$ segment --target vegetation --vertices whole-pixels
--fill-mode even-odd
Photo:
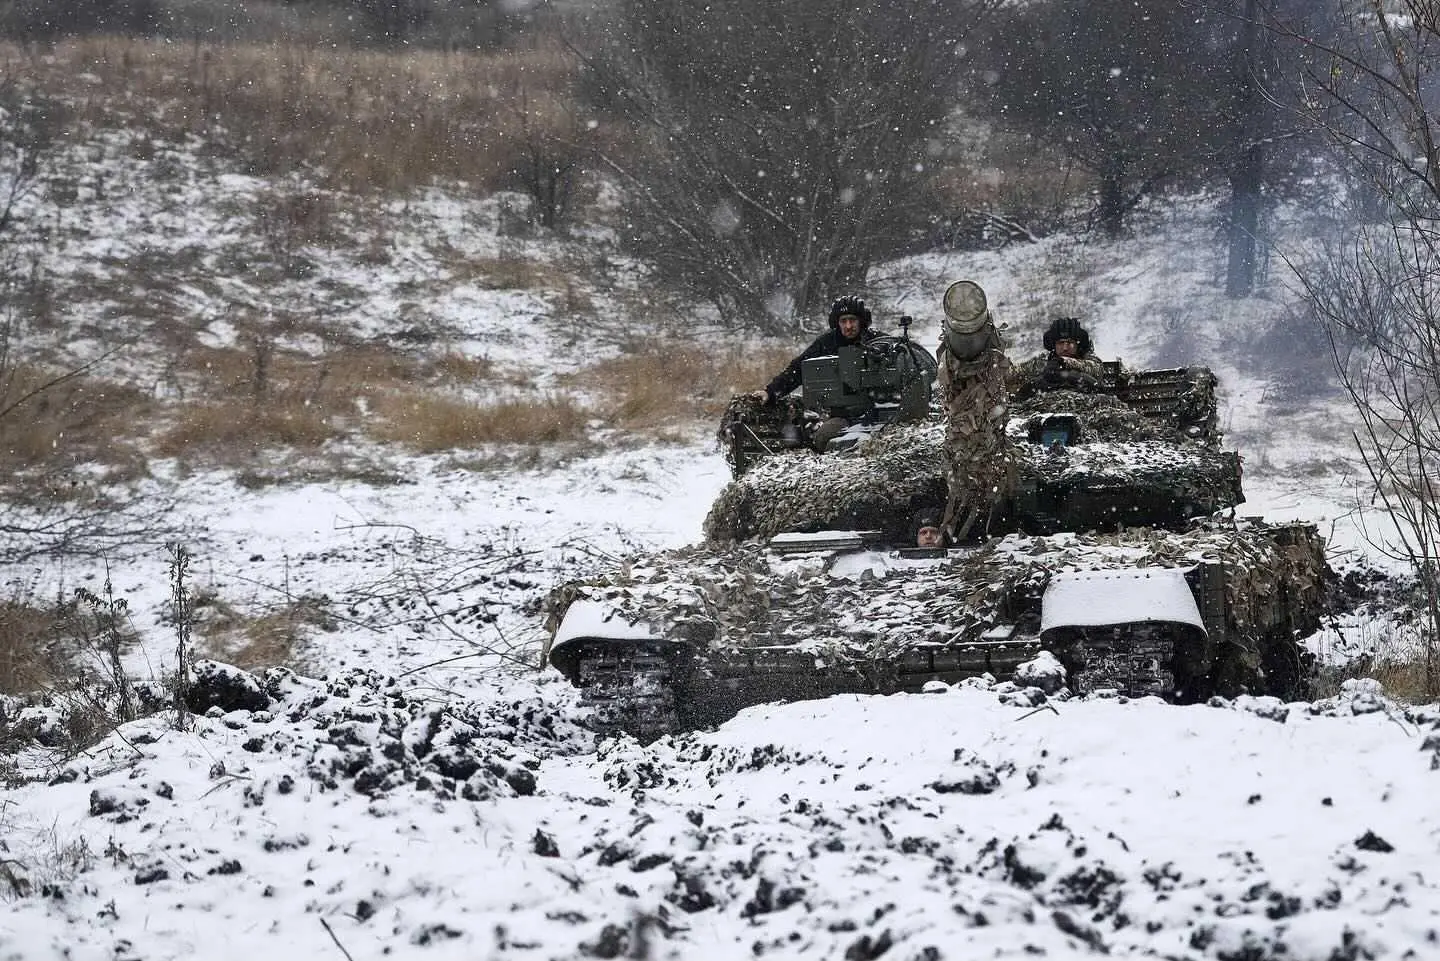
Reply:
[[[1421,620],[1417,662],[1386,663],[1385,670],[1432,698],[1440,695],[1440,488],[1435,482],[1440,446],[1440,310],[1434,279],[1440,269],[1440,148],[1433,135],[1440,117],[1429,72],[1440,31],[1432,4],[1403,2],[1395,9],[1379,3],[1348,11],[1338,37],[1321,43],[1286,22],[1274,29],[1310,50],[1314,65],[1294,82],[1308,93],[1309,120],[1329,137],[1358,190],[1345,233],[1314,261],[1295,265],[1313,311],[1325,328],[1336,366],[1361,423],[1354,437],[1369,474],[1373,496],[1395,522],[1400,540],[1377,545],[1407,562],[1417,579]]]
[[[664,278],[715,304],[734,324],[772,331],[788,329],[796,316],[808,316],[837,290],[861,287],[871,266],[893,253],[935,217],[936,198],[930,186],[963,61],[960,52],[975,23],[994,5],[990,0],[910,2],[902,18],[881,0],[817,0],[781,5],[758,0],[731,0],[703,5],[672,4],[666,0],[625,0],[614,14],[586,28],[581,52],[595,96],[604,110],[640,131],[639,149],[628,156],[600,155],[603,163],[626,187],[628,242]]]
[[[1363,202],[1354,233],[1324,263],[1299,265],[1366,426],[1361,440],[1378,494],[1401,521],[1432,619],[1424,652],[1426,690],[1439,694],[1440,583],[1433,560],[1440,534],[1431,465],[1439,445],[1434,230],[1440,195],[1429,76],[1435,21],[1423,4],[1394,19],[1384,4],[1304,22],[1281,5],[1035,4],[924,1],[897,22],[890,3],[727,1],[705,5],[623,0],[607,19],[582,24],[455,0],[216,0],[83,0],[58,21],[53,2],[0,0],[0,134],[0,459],[9,485],[0,515],[0,557],[90,551],[161,532],[159,503],[138,514],[116,494],[161,458],[186,468],[231,467],[262,484],[276,456],[321,463],[338,449],[380,443],[486,465],[491,448],[563,446],[600,431],[666,438],[709,426],[731,392],[760,385],[789,351],[799,323],[838,290],[863,288],[877,262],[926,246],[1019,242],[1089,221],[1112,234],[1169,186],[1208,183],[1233,189],[1232,235],[1255,242],[1257,205],[1303,174],[1315,130],[1332,138]],[[597,318],[594,290],[624,294],[621,273],[577,227],[611,229],[662,295],[713,302],[726,325],[785,336],[774,349],[718,352],[634,332],[554,378],[462,349],[441,333],[410,343],[359,339],[315,306],[235,309],[231,342],[198,341],[186,312],[155,293],[188,250],[137,257],[100,330],[133,322],[168,353],[161,388],[59,354],[56,292],[39,256],[57,224],[83,221],[87,204],[105,202],[104,185],[53,167],[102,143],[151,160],[182,144],[221,171],[266,183],[238,218],[257,240],[223,265],[280,289],[307,276],[317,258],[369,236],[369,266],[395,262],[373,210],[407,203],[434,185],[473,199],[513,190],[525,198],[501,234],[574,241],[565,258],[544,262],[507,248],[483,256],[428,249],[450,274],[477,287],[532,292],[583,324]],[[300,608],[230,616],[215,645],[294,657],[309,616]],[[47,605],[14,599],[8,676],[46,676]]]

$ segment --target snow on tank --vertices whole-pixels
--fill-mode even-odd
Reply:
[[[1191,588],[1181,568],[1144,567],[1056,573],[1048,583],[1042,599],[1041,636],[1054,629],[1065,627],[1100,627],[1134,623],[1157,622],[1188,624],[1205,632],[1205,625]]]
[[[557,646],[583,637],[603,637],[612,639],[641,641],[659,639],[664,636],[646,621],[633,621],[625,617],[619,609],[600,601],[590,600],[577,600],[568,608],[562,621],[553,638],[553,644]]]

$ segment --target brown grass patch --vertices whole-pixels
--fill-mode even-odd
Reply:
[[[22,600],[0,601],[0,693],[17,694],[31,692],[50,685],[55,679],[57,665],[46,649],[47,643],[55,637],[60,625],[60,614],[52,609],[42,609]]]
[[[306,596],[293,599],[258,614],[246,614],[212,595],[196,600],[200,621],[197,629],[207,655],[251,672],[274,666],[283,666],[296,669],[302,666],[302,653],[307,634],[316,629],[333,630],[335,625],[328,612],[328,600]]]
[[[496,364],[487,358],[474,358],[450,352],[429,361],[426,366],[429,375],[436,383],[448,385],[472,385],[489,381],[497,376]]]
[[[0,374],[0,465],[11,472],[71,466],[83,462],[96,462],[136,470],[136,451],[122,440],[132,423],[145,419],[153,405],[137,388],[86,375],[70,376],[66,371],[33,365],[20,365]]]
[[[494,363],[486,358],[470,358],[450,351],[427,356],[381,344],[343,345],[316,357],[278,348],[271,337],[249,337],[246,347],[196,348],[177,360],[175,377],[180,383],[183,396],[209,400],[297,401],[334,415],[354,413],[356,400],[373,393],[407,390],[424,385],[466,385],[497,376]]]
[[[61,40],[40,55],[17,44],[0,44],[0,70],[32,79],[40,90],[72,100],[82,123],[126,128],[169,143],[189,136],[237,150],[251,173],[268,176],[317,173],[326,187],[403,190],[441,180],[463,180],[489,190],[508,184],[518,146],[534,142],[569,115],[520,109],[527,102],[573,90],[577,64],[557,40],[540,40],[526,48],[504,51],[366,50],[286,43],[219,45],[108,37]]]
[[[492,361],[448,351],[420,357],[388,346],[370,344],[340,347],[316,358],[274,348],[273,342],[258,338],[247,347],[191,349],[182,358],[184,369],[175,373],[183,399],[171,407],[170,422],[152,441],[152,452],[161,456],[202,459],[210,463],[245,464],[264,451],[312,451],[355,430],[417,450],[436,451],[488,442],[546,443],[579,431],[592,414],[559,397],[509,401],[483,408],[457,399],[449,391],[508,379]]]
[[[613,427],[651,431],[689,421],[717,421],[733,393],[760,388],[788,362],[794,350],[778,347],[744,350],[732,347],[717,352],[675,342],[669,343],[647,343],[638,349],[598,363],[568,378],[567,382],[597,396],[602,418]]]
[[[472,284],[483,289],[496,290],[529,290],[546,292],[563,289],[573,284],[573,279],[564,267],[516,255],[502,254],[496,257],[456,259],[448,265],[450,269],[447,284]]]
[[[431,394],[395,393],[376,397],[374,417],[367,421],[366,429],[376,439],[396,443],[416,451],[430,453],[491,443],[544,444],[580,439],[594,413],[564,395],[547,395],[531,399],[506,400],[482,406],[446,396]]]
[[[223,461],[231,463],[249,458],[278,447],[306,449],[315,449],[341,434],[323,410],[301,404],[283,404],[272,401],[261,404],[241,401],[215,401],[188,404],[183,407],[175,423],[160,433],[153,443],[153,450],[161,456],[174,457],[198,454],[220,454]]]
[[[1409,704],[1420,704],[1433,703],[1440,699],[1440,654],[1428,666],[1423,655],[1409,659],[1382,658],[1375,661],[1360,675],[1372,678],[1380,683],[1388,696]]]

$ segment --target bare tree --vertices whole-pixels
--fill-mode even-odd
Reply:
[[[1213,10],[1177,5],[1171,0],[1039,0],[1012,8],[1009,17],[997,24],[979,57],[979,102],[998,123],[1031,133],[1054,145],[1096,178],[1098,193],[1095,211],[1096,225],[1111,235],[1123,232],[1131,209],[1167,180],[1191,173],[1217,153],[1217,100],[1228,88],[1227,57],[1234,44],[1235,20]]]
[[[1296,167],[1307,167],[1319,151],[1313,126],[1302,121],[1297,88],[1288,80],[1307,71],[1315,43],[1327,43],[1336,36],[1332,9],[1306,0],[1193,0],[1200,8],[1234,23],[1225,35],[1229,37],[1228,82],[1220,85],[1213,122],[1217,133],[1218,163],[1228,181],[1231,197],[1228,211],[1226,292],[1231,298],[1251,295],[1259,274],[1262,216],[1267,204],[1267,192],[1304,179]],[[1288,42],[1288,32],[1310,38],[1312,46]]]
[[[659,0],[622,0],[613,19],[588,26],[575,45],[586,64],[590,86],[602,107],[638,133],[632,151],[604,153],[601,163],[626,186],[625,239],[664,276],[712,302],[739,324],[774,330],[791,330],[794,319],[837,292],[863,286],[868,269],[935,214],[928,187],[931,166],[942,141],[942,124],[958,95],[967,33],[995,0],[914,0],[898,6],[883,0],[716,0],[702,5]]]
[[[509,101],[514,134],[510,144],[509,179],[531,199],[529,214],[531,222],[547,230],[554,230],[566,225],[576,204],[580,179],[590,160],[592,135],[583,117],[575,110],[575,97],[558,96],[548,91],[538,96],[522,88]]]
[[[1354,437],[1370,474],[1376,499],[1392,514],[1399,532],[1398,554],[1411,563],[1422,591],[1426,613],[1425,678],[1429,694],[1440,692],[1440,238],[1440,88],[1435,78],[1440,30],[1440,10],[1432,0],[1365,0],[1336,7],[1345,29],[1338,39],[1323,44],[1280,23],[1274,27],[1312,52],[1312,66],[1300,80],[1309,119],[1329,136],[1368,197],[1348,223],[1349,231],[1322,256],[1297,268],[1313,309],[1326,326],[1342,381],[1361,420]]]

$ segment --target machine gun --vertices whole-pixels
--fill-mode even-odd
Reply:
[[[718,437],[735,477],[739,477],[761,459],[807,443],[809,433],[823,416],[840,415],[857,424],[880,426],[895,422],[922,420],[929,414],[933,384],[939,371],[935,356],[907,336],[913,318],[900,317],[901,336],[880,336],[862,344],[841,347],[835,355],[807,359],[802,365],[802,390],[800,398],[787,398],[769,406],[744,393],[732,398],[722,419]]]
[[[881,336],[861,344],[842,346],[835,355],[807,359],[802,366],[802,400],[807,409],[845,417],[853,421],[882,424],[902,420],[921,420],[929,411],[932,388],[938,370],[935,358],[924,348],[909,339],[908,330],[913,320],[908,315],[900,317],[901,336]]]

